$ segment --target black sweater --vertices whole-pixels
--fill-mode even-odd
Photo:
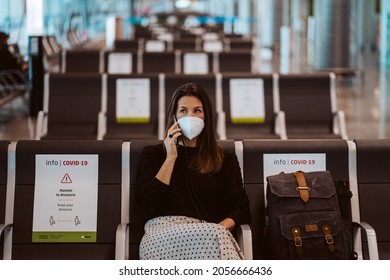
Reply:
[[[218,223],[226,218],[231,218],[235,221],[236,225],[249,223],[251,220],[251,216],[249,208],[249,201],[243,185],[239,164],[235,154],[224,152],[224,159],[222,168],[219,173],[200,174],[189,168],[187,162],[198,153],[198,148],[194,148],[178,146],[178,154],[169,186],[155,178],[166,157],[162,143],[158,145],[146,146],[143,150],[142,155],[139,163],[136,186],[136,198],[139,203],[146,207],[150,214],[150,218],[159,216],[172,215],[182,215],[197,218],[211,222]],[[189,191],[192,187],[193,191]]]

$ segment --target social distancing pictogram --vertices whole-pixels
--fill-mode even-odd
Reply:
[[[66,173],[63,178],[62,177],[61,183],[65,184],[70,183],[72,183],[72,181],[68,173]]]

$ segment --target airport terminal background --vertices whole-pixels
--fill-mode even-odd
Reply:
[[[53,35],[63,48],[70,48],[78,43],[83,43],[85,48],[106,48],[105,36],[107,19],[114,16],[122,18],[121,37],[128,38],[132,36],[132,25],[153,22],[152,14],[176,12],[181,5],[198,13],[210,15],[209,22],[223,22],[225,32],[229,33],[233,32],[254,38],[258,57],[255,67],[261,73],[281,72],[290,73],[321,71],[327,68],[337,73],[337,108],[345,112],[348,138],[386,138],[390,136],[388,85],[388,59],[380,51],[380,42],[388,49],[384,39],[380,37],[381,30],[389,31],[382,27],[389,1],[370,1],[358,0],[340,1],[278,0],[274,1],[256,0],[165,1],[141,0],[118,1],[102,0],[89,1],[55,0],[44,0],[43,5],[43,35]],[[29,116],[28,104],[17,98],[0,108],[0,138],[13,140],[34,138],[36,116]],[[10,34],[9,43],[17,43],[22,53],[28,61],[28,14],[26,15],[26,1],[0,0],[0,30]],[[340,28],[334,29],[328,28],[329,34],[319,37],[310,34],[311,23],[315,18],[315,5],[330,8],[340,12],[327,15],[327,20],[339,21]],[[283,26],[289,26],[292,34],[288,54],[281,54],[281,42],[279,29]],[[68,31],[75,31],[82,42],[69,41]],[[308,48],[313,47],[315,52],[320,49],[320,44],[324,48],[322,53],[309,54]],[[322,57],[322,62],[314,62],[315,57]],[[340,27],[349,24],[349,30]],[[323,41],[318,43],[314,39]]]
[[[150,27],[162,24],[155,15],[163,15],[164,24],[176,24],[178,20],[186,28],[204,24],[212,26],[222,25],[225,34],[234,34],[253,39],[255,43],[253,51],[255,58],[253,68],[256,73],[281,73],[285,74],[334,72],[336,76],[336,95],[337,109],[345,112],[346,128],[348,139],[390,139],[390,93],[389,88],[390,46],[387,42],[390,38],[390,0],[197,0],[188,1],[182,0],[93,0],[89,1],[71,0],[36,0],[26,1],[0,0],[0,30],[10,34],[9,44],[18,44],[20,52],[29,63],[30,70],[34,68],[30,51],[29,39],[35,36],[53,36],[62,50],[71,49],[110,49],[110,38],[132,39],[136,26]],[[37,115],[31,111],[31,101],[44,92],[31,91],[2,105],[0,109],[0,139],[13,141],[34,139],[36,130]],[[59,72],[59,66],[55,60],[51,60],[48,53],[44,53],[45,64],[45,72]],[[29,13],[38,2],[42,4],[43,12],[38,19]],[[182,13],[196,15],[186,20],[181,17]],[[33,26],[35,21],[42,22],[42,27]],[[41,33],[35,33],[34,28],[41,28]]]

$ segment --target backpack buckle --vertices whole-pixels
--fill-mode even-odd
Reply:
[[[302,253],[302,245],[303,245],[301,236],[300,235],[300,229],[298,227],[294,227],[293,229],[292,227],[292,232],[294,239],[294,245],[296,249],[298,255],[301,255]]]
[[[323,229],[324,237],[330,252],[334,253],[334,240],[332,235],[331,234],[331,227],[328,225],[323,225]]]

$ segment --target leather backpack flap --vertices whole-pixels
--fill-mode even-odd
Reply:
[[[287,198],[302,197],[302,191],[306,191],[308,198],[306,202],[310,200],[310,198],[326,199],[334,196],[336,192],[332,178],[328,171],[317,171],[313,172],[309,172],[305,173],[301,172],[295,172],[298,173],[299,181],[293,173],[281,173],[276,175],[272,175],[267,177],[268,185],[270,194],[277,196],[281,198]],[[303,185],[302,180],[304,183]]]

